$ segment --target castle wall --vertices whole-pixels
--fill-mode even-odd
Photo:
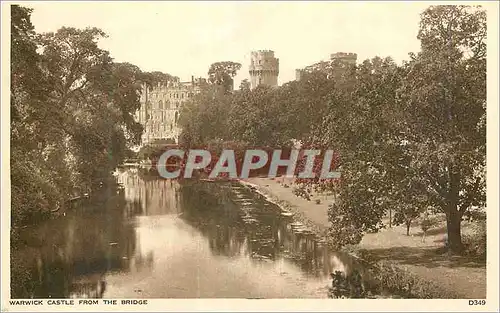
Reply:
[[[332,61],[335,60],[339,60],[347,64],[356,65],[357,59],[357,54],[355,53],[349,53],[340,52],[332,54],[331,54],[330,58]]]

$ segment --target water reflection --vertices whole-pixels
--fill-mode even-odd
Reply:
[[[112,195],[105,203],[93,203],[72,212],[68,212],[64,217],[49,221],[35,228],[25,229],[21,234],[21,238],[26,245],[11,253],[12,283],[11,289],[12,297],[37,298],[100,297],[104,292],[106,284],[104,280],[105,273],[112,271],[129,271],[128,260],[134,253],[136,249],[135,233],[134,228],[131,224],[126,222],[122,209],[126,203],[122,194]]]
[[[152,173],[137,168],[119,171],[116,178],[123,188],[106,197],[106,201],[67,212],[66,216],[31,229],[26,229],[22,234],[25,245],[12,253],[12,298],[54,298],[147,297],[325,297],[330,273],[336,270],[348,270],[352,265],[346,255],[330,252],[307,228],[293,220],[291,216],[252,191],[236,183],[182,182],[161,179]]]
[[[277,206],[269,202],[263,197],[236,183],[220,183],[200,182],[181,187],[181,200],[183,211],[182,218],[202,231],[210,240],[210,246],[214,254],[230,257],[239,256],[248,256],[253,259],[275,261],[282,259],[294,263],[308,276],[327,279],[334,270],[345,271],[349,265],[348,256],[340,253],[333,253],[310,231],[302,224],[294,221],[290,215],[283,211]]]

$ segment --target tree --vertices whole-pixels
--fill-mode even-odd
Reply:
[[[402,203],[397,207],[395,208],[395,212],[393,221],[395,226],[399,225],[404,224],[406,228],[406,235],[410,237],[410,228],[413,222],[418,219],[421,215],[427,208],[427,203],[424,196],[415,195],[412,191],[417,190],[422,190],[419,188],[412,189],[412,186],[408,186],[408,194],[406,194],[406,203]],[[404,195],[402,195],[400,199],[404,199]]]
[[[334,245],[339,246],[349,243],[357,243],[362,237],[363,232],[376,230],[380,227],[384,212],[393,207],[406,222],[415,217],[421,208],[429,205],[436,211],[445,212],[447,219],[448,243],[451,251],[459,253],[462,249],[460,226],[462,217],[473,207],[483,207],[485,199],[485,100],[486,88],[485,47],[486,30],[485,25],[485,13],[475,8],[460,6],[429,7],[423,14],[419,38],[422,43],[422,51],[403,66],[398,68],[388,60],[375,59],[363,63],[358,67],[354,84],[336,84],[336,89],[328,95],[330,103],[320,128],[312,134],[310,142],[316,145],[334,147],[340,152],[342,177],[338,185],[331,185],[340,198],[332,206],[329,213],[332,224],[331,237]],[[306,184],[320,185],[325,183],[310,181]]]
[[[399,163],[404,150],[397,138],[397,112],[394,112],[396,90],[399,85],[401,76],[397,67],[391,59],[374,58],[360,64],[354,73],[347,73],[342,77],[326,78],[333,80],[330,90],[323,99],[328,103],[320,124],[310,132],[309,138],[305,142],[307,146],[319,149],[332,149],[339,155],[333,163],[342,174],[340,180],[299,180],[302,188],[333,191],[336,197],[329,209],[329,218],[331,225],[329,232],[330,244],[337,249],[347,244],[357,244],[361,239],[364,232],[373,232],[383,227],[382,219],[389,208],[398,205],[396,195],[393,190],[398,182],[390,179],[399,171],[404,170]],[[318,166],[318,171],[322,168]]]
[[[159,83],[163,84],[167,84],[169,82],[178,82],[179,78],[170,74],[161,72],[159,71],[154,71],[152,72],[142,72],[140,76],[141,81],[151,88],[156,87]]]
[[[54,142],[46,131],[49,125],[57,125],[54,118],[58,112],[52,107],[44,107],[43,105],[49,98],[50,86],[40,67],[40,56],[36,53],[38,37],[30,20],[32,10],[15,5],[11,5],[11,153],[12,227],[14,243],[16,237],[15,232],[17,226],[28,221],[36,221],[50,214],[50,210],[59,207],[63,196],[62,188],[69,180],[67,173],[55,171],[59,162],[50,162],[59,155],[53,151],[42,156],[42,147],[40,142]]]
[[[208,73],[208,81],[213,84],[223,86],[224,92],[228,93],[232,91],[234,87],[234,83],[233,79],[241,68],[241,64],[239,63],[228,61],[221,61],[223,62],[218,62],[211,64]]]
[[[486,99],[486,13],[477,8],[462,6],[432,6],[423,13],[419,34],[423,50],[406,65],[406,75],[401,89],[400,110],[404,113],[403,118],[405,135],[412,144],[413,166],[419,179],[428,186],[427,194],[436,209],[446,214],[449,249],[453,252],[461,252],[463,248],[461,237],[461,220],[465,213],[473,207],[482,207],[485,203],[485,160],[486,136],[484,123]]]
[[[201,146],[213,139],[225,138],[227,129],[226,126],[227,113],[230,105],[228,95],[221,93],[217,86],[211,86],[208,88],[203,89],[201,93],[196,95],[185,103],[182,107],[179,115],[179,119],[178,123],[182,130],[179,139],[179,143],[184,146]]]
[[[57,31],[40,35],[36,34],[30,20],[31,10],[14,5],[11,8],[12,35],[11,106],[12,117],[11,158],[12,204],[12,221],[14,228],[18,225],[36,222],[64,206],[67,199],[93,189],[96,184],[111,178],[111,172],[124,158],[129,145],[139,142],[142,127],[134,121],[132,116],[139,106],[140,70],[131,64],[114,64],[108,52],[99,48],[96,42],[105,35],[100,29],[90,28],[82,30],[64,27]]]
[[[251,86],[249,81],[247,80],[249,79],[245,79],[241,81],[239,89],[242,91],[249,91]]]

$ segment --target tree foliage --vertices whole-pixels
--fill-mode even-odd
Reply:
[[[241,68],[241,64],[239,63],[228,61],[224,61],[220,62],[216,62],[211,65],[208,72],[208,80],[211,84],[215,84],[223,87],[224,91],[228,93],[232,91],[234,87],[234,81],[233,79]]]
[[[148,87],[152,88],[156,86],[160,83],[161,84],[166,84],[169,82],[177,82],[179,81],[179,77],[174,76],[167,73],[165,73],[158,71],[155,71],[151,72],[145,72],[141,73],[140,77],[141,81],[147,85]]]
[[[467,211],[474,207],[483,207],[485,203],[485,189],[486,135],[485,131],[486,83],[486,19],[485,12],[472,7],[460,6],[437,6],[428,8],[422,15],[419,37],[422,43],[422,51],[406,65],[404,82],[401,87],[399,104],[404,123],[402,127],[407,130],[407,138],[411,142],[412,166],[421,183],[427,186],[425,195],[429,198],[433,206],[447,215],[448,244],[453,251],[462,251],[460,226],[462,218]]]
[[[126,63],[114,63],[108,52],[98,47],[98,41],[107,35],[97,28],[79,29],[64,27],[55,32],[36,34],[30,20],[31,10],[13,4],[11,8],[12,40],[11,95],[11,170],[12,192],[12,218],[14,226],[35,222],[62,207],[69,198],[92,190],[109,179],[111,172],[124,158],[129,146],[139,142],[142,127],[134,121],[133,115],[139,107],[139,98],[143,74],[136,66]]]

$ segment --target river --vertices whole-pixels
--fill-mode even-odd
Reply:
[[[181,182],[162,179],[137,167],[117,171],[117,178],[124,188],[107,195],[103,200],[69,211],[63,216],[23,230],[20,236],[24,244],[11,254],[12,281],[11,286],[12,298],[269,298],[326,298],[331,284],[330,273],[336,270],[345,271],[350,259],[344,254],[330,251],[316,236],[289,214],[246,187],[234,182]]]

